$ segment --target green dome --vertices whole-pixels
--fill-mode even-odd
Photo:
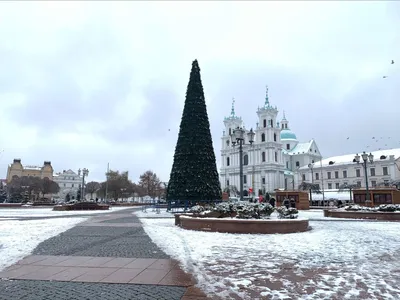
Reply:
[[[288,129],[285,129],[281,130],[280,136],[281,140],[289,140],[289,139],[293,140],[297,140],[297,139],[296,135],[290,130]]]

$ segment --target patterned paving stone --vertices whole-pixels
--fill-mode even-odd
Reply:
[[[172,286],[161,286],[143,285],[121,284],[93,283],[44,281],[19,280],[9,281],[0,281],[0,300],[11,300],[15,299],[26,300],[48,300],[52,299],[63,300],[129,300],[176,300],[181,299],[187,288]]]

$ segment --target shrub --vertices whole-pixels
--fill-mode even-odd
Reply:
[[[295,208],[286,208],[285,206],[281,206],[275,209],[278,213],[278,218],[285,219],[296,219],[298,216],[298,210]]]

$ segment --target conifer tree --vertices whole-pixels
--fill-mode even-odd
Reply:
[[[183,111],[178,139],[175,150],[174,159],[167,191],[167,201],[182,200],[198,201],[205,200],[221,200],[222,194],[216,163],[206,105],[200,73],[200,68],[196,59],[192,64],[189,82],[187,87],[186,98]]]

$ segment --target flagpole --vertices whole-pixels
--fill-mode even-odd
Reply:
[[[106,186],[105,197],[106,202],[108,198],[108,182],[109,166],[109,162],[107,165],[106,181]]]

